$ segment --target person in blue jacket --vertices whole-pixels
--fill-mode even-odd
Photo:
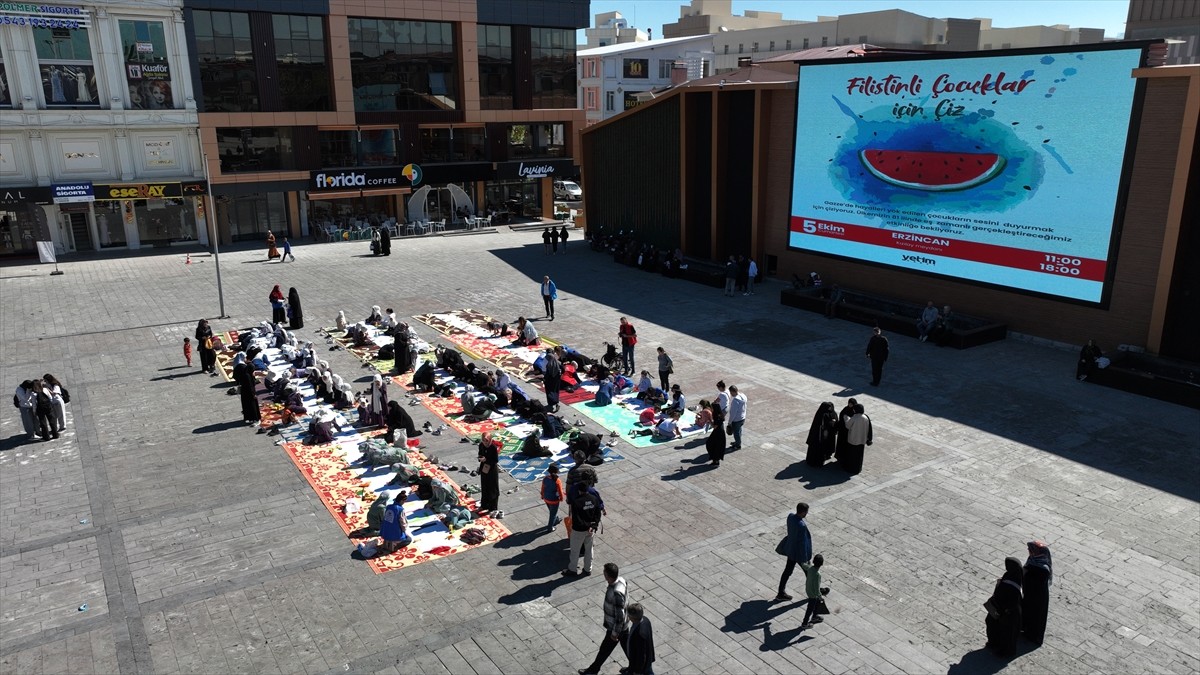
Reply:
[[[792,596],[786,594],[786,584],[797,563],[806,571],[812,556],[812,539],[806,521],[809,508],[808,504],[801,502],[796,506],[796,512],[787,515],[787,536],[780,552],[787,558],[786,567],[780,579],[776,600],[791,600]]]
[[[412,542],[411,537],[407,531],[407,520],[403,508],[408,496],[407,491],[400,491],[385,510],[379,530],[383,542],[379,549],[380,554],[389,554]]]

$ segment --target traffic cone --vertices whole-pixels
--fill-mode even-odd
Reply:
[[[185,265],[189,265],[192,264],[191,258],[190,257],[190,253],[186,255],[186,258]]]

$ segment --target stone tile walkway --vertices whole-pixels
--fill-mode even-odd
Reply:
[[[639,329],[638,363],[654,371],[654,346],[666,345],[690,403],[712,395],[718,378],[739,386],[750,400],[745,447],[713,471],[700,463],[704,447],[695,441],[648,449],[620,448],[629,461],[603,466],[600,484],[610,515],[596,544],[596,575],[565,582],[566,540],[544,531],[545,508],[528,486],[500,498],[514,535],[498,545],[380,576],[350,557],[351,546],[280,448],[240,424],[237,398],[224,396],[225,383],[182,367],[181,345],[199,317],[218,314],[213,258],[178,253],[67,261],[59,278],[42,265],[0,267],[0,362],[6,387],[51,371],[72,390],[70,433],[54,443],[25,443],[14,408],[0,416],[0,673],[564,673],[588,665],[601,638],[602,563],[616,561],[655,625],[658,673],[1193,673],[1200,669],[1200,412],[1073,381],[1074,354],[1013,339],[960,353],[895,336],[882,387],[869,388],[864,327],[782,307],[772,282],[749,298],[623,268],[574,240],[567,255],[545,256],[538,232],[494,234],[399,241],[390,258],[370,258],[364,242],[296,246],[297,263],[267,263],[262,249],[228,251],[220,257],[229,320],[213,320],[218,331],[266,319],[271,284],[300,289],[310,338],[342,309],[357,320],[375,303],[404,315],[469,307],[503,318],[540,314],[539,280],[549,273],[560,288],[555,322],[538,322],[541,332],[597,356],[624,315]],[[1024,542],[1034,537],[1052,544],[1056,572],[1046,644],[1005,664],[983,651],[983,604],[1008,554],[1024,557]],[[825,554],[832,617],[801,633],[802,603],[771,603],[783,561],[772,551],[796,502],[807,501],[816,549]],[[802,463],[808,425],[819,402],[857,396],[875,422],[875,440],[858,477]],[[458,464],[474,459],[475,449],[449,434],[426,439],[431,452]],[[326,353],[335,370],[364,386],[366,372],[348,353]],[[614,674],[625,662],[618,651],[602,671]],[[804,581],[797,574],[789,587],[799,599]],[[415,407],[417,423],[436,418]],[[519,486],[503,475],[503,491]]]

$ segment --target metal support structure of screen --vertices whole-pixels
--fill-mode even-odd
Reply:
[[[802,65],[799,70],[796,135],[788,246],[795,249],[1086,303],[1104,303],[1118,217],[1136,88],[1131,72],[1143,62],[1143,46],[1134,48],[1053,50],[991,56],[981,55]]]

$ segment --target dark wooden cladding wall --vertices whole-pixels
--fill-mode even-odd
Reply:
[[[681,183],[680,171],[679,106],[677,97],[672,97],[583,135],[587,166],[584,185],[589,230],[610,233],[620,230],[632,231],[639,241],[669,248],[678,247],[680,227],[679,206]]]
[[[1147,78],[1122,231],[1119,236],[1110,305],[1103,309],[915,274],[893,269],[788,250],[787,243],[796,107],[794,91],[763,92],[771,112],[763,150],[769,153],[767,170],[760,191],[766,201],[762,235],[766,253],[779,256],[779,277],[787,280],[794,273],[820,272],[826,283],[836,282],[845,286],[918,302],[932,300],[939,305],[949,304],[960,312],[1002,320],[1014,331],[1079,345],[1093,338],[1107,351],[1121,344],[1146,346],[1185,103],[1187,78]],[[1068,358],[1063,368],[1069,371],[1072,361]]]
[[[683,93],[687,97],[686,110],[686,124],[687,164],[685,168],[686,194],[686,226],[687,236],[685,255],[701,259],[712,259],[719,253],[717,243],[712,240],[712,215],[713,211],[712,196],[712,149],[714,132],[712,126],[712,95],[707,92]]]

